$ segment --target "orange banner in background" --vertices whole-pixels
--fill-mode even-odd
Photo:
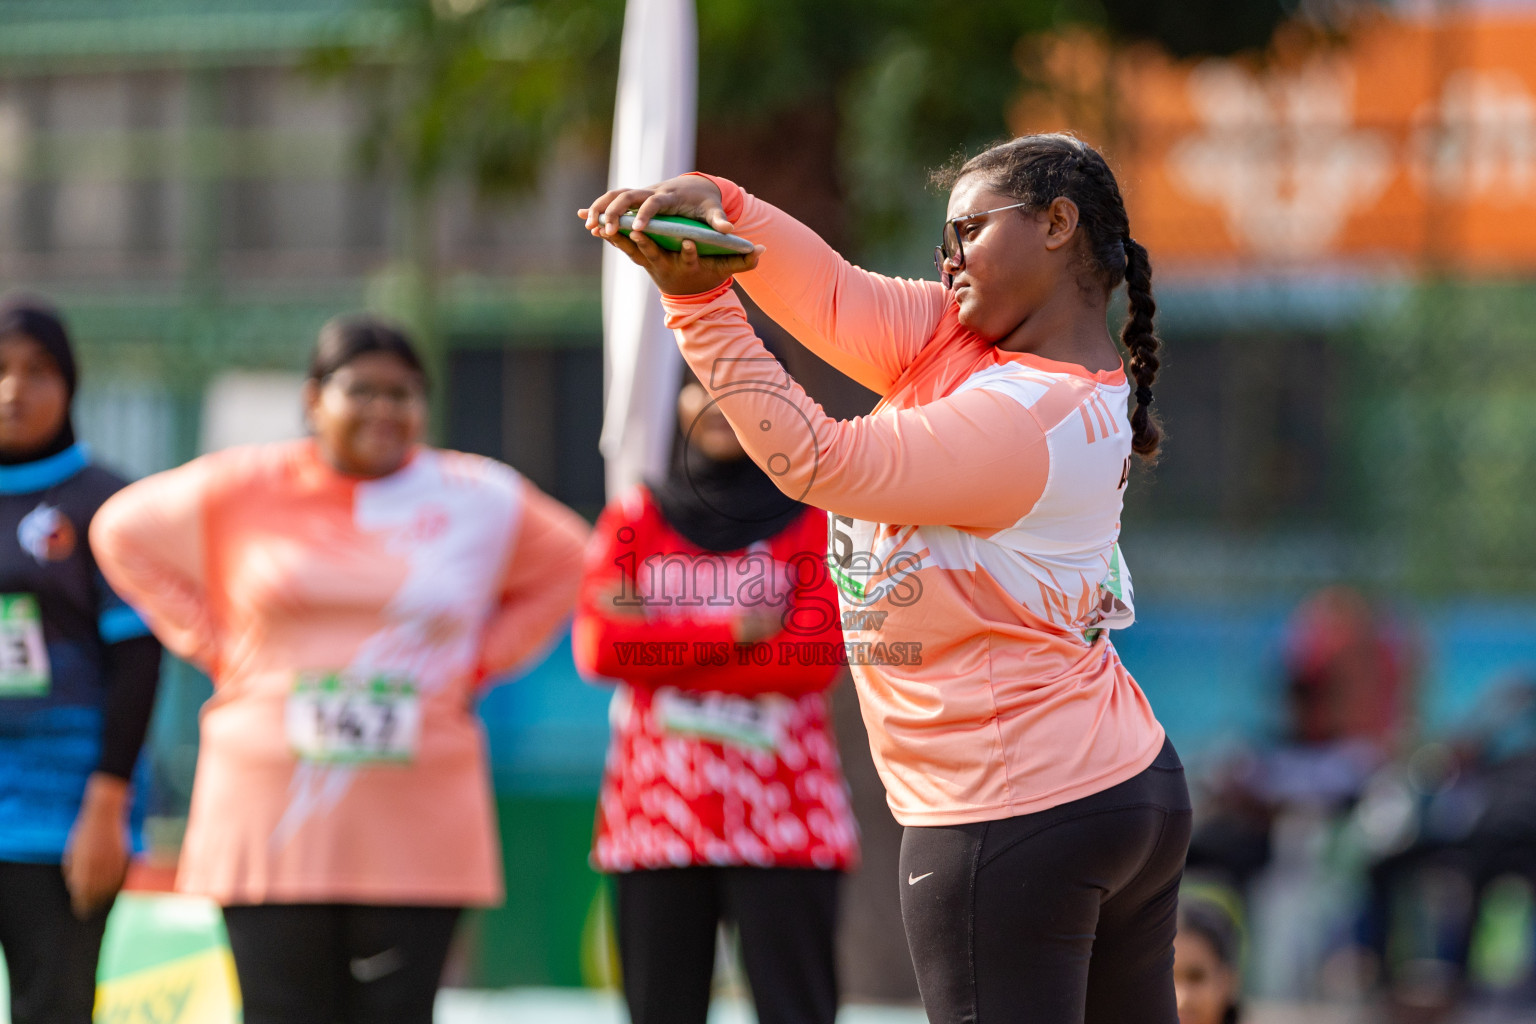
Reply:
[[[1125,189],[1134,234],[1152,251],[1158,269],[1325,267],[1436,269],[1473,273],[1536,272],[1536,12],[1505,9],[1432,20],[1373,18],[1338,41],[1318,41],[1283,31],[1267,59],[1177,62],[1146,48],[1111,53],[1086,35],[1038,40],[1020,52],[1031,76],[1043,72],[1054,88],[1022,100],[1012,119],[1016,132],[1046,130],[1069,124],[1105,150]]]

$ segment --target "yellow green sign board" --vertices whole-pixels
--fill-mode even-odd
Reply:
[[[120,896],[108,922],[98,974],[96,1022],[100,1024],[231,1024],[240,1020],[238,988],[219,907],[207,900],[177,895],[125,893]]]
[[[219,907],[209,901],[188,896],[128,892],[120,895],[109,918],[98,969],[97,1002],[94,1015],[95,1024],[238,1024],[241,1018],[238,984]],[[0,958],[0,1024],[9,1024],[9,1001],[3,962]]]

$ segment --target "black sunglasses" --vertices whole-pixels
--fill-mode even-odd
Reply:
[[[1028,203],[1017,203],[1006,206],[964,215],[948,220],[943,227],[941,244],[935,247],[934,260],[941,282],[946,289],[951,288],[953,275],[945,266],[946,262],[952,263],[957,271],[964,267],[965,259],[962,242],[958,229],[960,224],[989,214],[1033,205]]]

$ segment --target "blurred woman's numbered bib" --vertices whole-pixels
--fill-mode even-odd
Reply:
[[[415,758],[419,741],[422,711],[419,693],[413,681],[385,676],[365,676],[343,672],[299,674],[288,697],[285,712],[286,733],[293,751],[304,761],[343,764],[410,764]]]
[[[33,594],[0,594],[0,698],[31,697],[45,696],[50,691],[51,675],[39,604]]]
[[[769,751],[776,750],[781,742],[790,702],[777,694],[751,698],[716,692],[685,692],[669,687],[656,689],[653,705],[657,721],[665,731],[737,746]]]

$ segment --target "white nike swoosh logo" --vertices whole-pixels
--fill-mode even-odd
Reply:
[[[364,958],[352,958],[350,962],[350,970],[354,978],[359,982],[366,983],[379,980],[404,966],[405,958],[398,948],[391,947],[380,953]]]
[[[936,872],[931,871],[919,876],[915,876],[909,873],[908,884],[910,885],[914,885],[918,882],[934,874]]]

